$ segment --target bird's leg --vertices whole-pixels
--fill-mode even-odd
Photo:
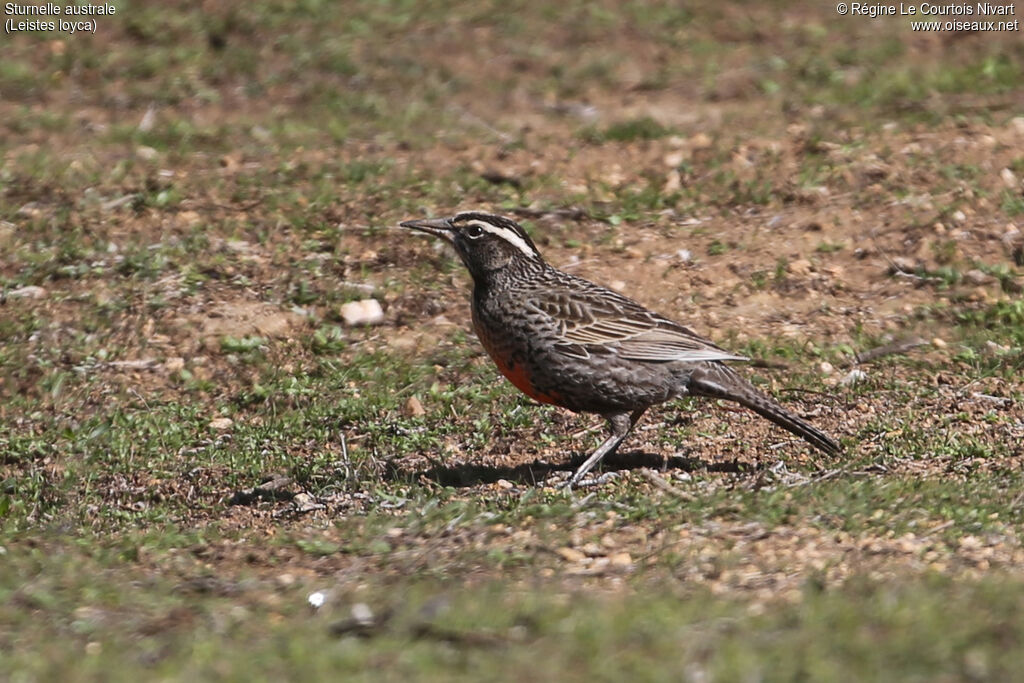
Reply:
[[[631,414],[619,413],[607,417],[611,430],[611,434],[580,466],[563,486],[570,488],[579,483],[590,470],[607,455],[615,450],[629,433],[645,412],[646,407],[638,409]]]

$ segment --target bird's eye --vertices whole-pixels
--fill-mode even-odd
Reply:
[[[481,237],[485,231],[478,225],[473,224],[466,227],[464,233],[469,237],[475,239]]]

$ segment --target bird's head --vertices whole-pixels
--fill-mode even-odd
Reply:
[[[478,212],[462,212],[451,218],[412,220],[399,223],[402,227],[424,232],[450,241],[475,280],[485,278],[498,271],[511,267],[527,267],[543,266],[544,262],[534,243],[522,227],[512,220],[504,217]]]

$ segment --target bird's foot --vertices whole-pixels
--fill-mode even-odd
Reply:
[[[587,473],[575,474],[567,480],[559,485],[559,488],[570,490],[574,487],[578,488],[597,487],[605,484],[619,477],[619,472],[611,471],[595,476],[584,478]]]
[[[572,476],[569,472],[558,470],[553,470],[540,482],[543,487],[560,489],[570,485]]]

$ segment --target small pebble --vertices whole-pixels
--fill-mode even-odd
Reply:
[[[1006,353],[1010,351],[1010,347],[1006,345],[1000,344],[992,340],[987,340],[985,343],[987,349],[997,353]]]
[[[417,396],[410,396],[405,403],[403,409],[404,414],[408,417],[417,417],[425,415],[426,412]]]
[[[374,621],[374,614],[371,608],[366,603],[354,603],[351,609],[351,617],[360,624],[367,625],[372,625]]]
[[[576,563],[583,561],[586,557],[584,553],[576,549],[567,547],[563,547],[556,550],[556,552],[564,561]]]
[[[1000,172],[1000,177],[1005,186],[1010,189],[1015,189],[1019,183],[1015,173],[1010,168],[1003,168]]]
[[[668,172],[666,180],[662,188],[663,193],[670,194],[679,191],[682,187],[682,179],[679,172],[675,170]]]
[[[891,259],[890,269],[889,270],[891,275],[898,272],[909,273],[913,273],[917,265],[915,261],[909,258],[900,256],[896,256]]]
[[[627,552],[621,552],[609,555],[608,558],[609,564],[618,568],[627,568],[632,566],[633,562],[631,555]]]
[[[665,155],[663,162],[668,168],[675,168],[681,165],[685,160],[685,153],[681,151],[674,151]]]
[[[366,299],[364,300],[349,302],[341,306],[340,311],[342,317],[345,323],[350,326],[361,325],[374,325],[383,322],[384,318],[384,314],[380,304],[376,299]]]
[[[810,261],[806,259],[798,259],[791,262],[787,265],[787,272],[796,276],[808,276],[812,271],[812,265]]]
[[[689,141],[691,149],[700,150],[710,148],[713,143],[711,138],[706,133],[700,132],[691,137]]]
[[[46,297],[47,291],[43,287],[35,286],[27,286],[9,291],[6,295],[10,298],[41,299]]]
[[[179,372],[185,368],[185,360],[181,357],[170,357],[164,363],[164,367],[167,372],[172,373]]]
[[[992,280],[991,276],[978,269],[971,269],[964,273],[964,279],[968,282],[975,285],[983,285],[988,283]]]
[[[209,426],[212,429],[220,431],[231,428],[233,424],[233,419],[226,417],[222,417],[218,418],[215,418],[210,421]]]
[[[864,380],[867,378],[867,373],[859,369],[853,369],[840,381],[840,385],[844,386],[848,386]]]

